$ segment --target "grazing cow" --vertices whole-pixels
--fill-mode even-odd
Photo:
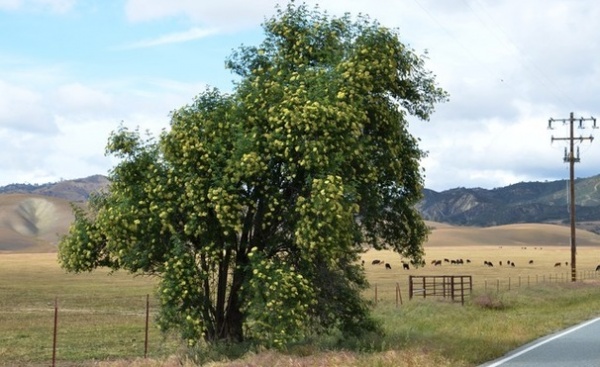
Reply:
[[[386,263],[385,266],[386,269],[392,269],[391,265],[388,263]]]
[[[372,265],[377,265],[382,263],[382,261],[377,259],[376,259],[372,261]]]
[[[434,266],[441,266],[442,264],[442,260],[436,260],[434,264]]]
[[[567,262],[565,262],[565,265],[568,266],[570,264]]]
[[[466,260],[467,263],[471,263],[471,260],[469,259]]]
[[[533,260],[529,260],[529,264],[533,264],[535,262]]]
[[[450,262],[450,260],[446,258],[445,257],[444,262]]]
[[[560,262],[556,262],[558,263],[555,263],[554,267],[560,267],[562,264]]]
[[[362,267],[363,266],[365,265],[365,261],[363,259],[361,262]]]
[[[499,261],[499,265],[502,266],[502,261]]]
[[[486,260],[485,262],[484,260],[484,265],[491,267],[493,267],[493,264],[490,262]]]
[[[430,264],[435,265],[437,261],[437,260],[434,260],[430,262],[432,263]]]
[[[515,267],[515,263],[513,262],[512,261],[510,265],[512,266],[510,267]]]
[[[599,264],[596,268],[596,271],[600,271],[600,266]]]
[[[405,270],[409,270],[410,268],[409,269],[409,264],[405,263],[403,263],[403,269]]]

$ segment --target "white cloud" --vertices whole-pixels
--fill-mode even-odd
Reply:
[[[59,86],[56,92],[57,103],[64,109],[73,112],[101,113],[112,106],[113,102],[113,97],[103,91],[92,88],[79,83],[71,83],[65,85]]]
[[[0,10],[16,10],[21,5],[21,1],[23,0],[0,0]]]
[[[315,5],[333,15],[364,13],[386,26],[399,29],[401,41],[418,52],[430,51],[425,66],[436,75],[440,86],[450,92],[450,102],[438,106],[430,121],[411,121],[409,130],[421,140],[421,147],[430,154],[423,162],[427,187],[438,190],[460,186],[493,188],[524,180],[558,179],[568,177],[567,165],[562,162],[565,144],[561,142],[550,143],[550,135],[566,135],[564,125],[551,132],[546,130],[548,117],[565,118],[573,111],[578,116],[598,115],[600,68],[594,58],[600,51],[595,24],[600,15],[600,6],[596,0],[569,2],[558,0],[476,0],[448,2],[433,0],[403,1],[373,0],[305,0],[309,6]],[[229,71],[216,68],[214,49],[234,42],[245,43],[263,20],[275,14],[275,4],[286,5],[288,1],[266,0],[249,2],[244,0],[205,1],[189,0],[129,0],[124,3],[125,25],[118,26],[123,14],[108,13],[107,2],[96,2],[99,12],[117,22],[114,30],[118,37],[102,38],[111,33],[94,31],[89,52],[98,58],[82,67],[85,52],[74,59],[35,48],[25,52],[15,49],[0,49],[0,130],[3,177],[14,182],[26,177],[28,181],[76,177],[96,173],[105,173],[113,162],[102,155],[108,134],[123,120],[128,126],[157,133],[168,126],[170,111],[189,103],[205,86],[202,80],[227,80]],[[65,12],[74,9],[77,1],[19,0],[0,0],[0,10]],[[576,175],[581,177],[599,173],[600,161],[598,142],[581,144],[581,162],[576,165]],[[135,52],[93,52],[94,47],[102,50],[119,40],[141,40],[122,48],[136,48]],[[156,46],[193,41],[210,36],[206,41],[169,49]],[[177,64],[180,71],[162,67],[176,58],[194,62]],[[107,65],[97,77],[94,66]],[[125,67],[126,62],[134,62],[139,69]],[[95,16],[82,11],[81,16]],[[596,132],[584,130],[585,135]]]
[[[217,34],[219,32],[215,29],[204,29],[195,27],[186,31],[167,34],[156,38],[144,40],[122,47],[124,49],[146,48],[168,44],[188,42],[200,39]]]
[[[43,133],[52,133],[56,131],[56,126],[50,121],[48,121],[49,113],[44,105],[44,100],[42,95],[37,91],[18,85],[10,84],[0,79],[0,130],[11,130],[24,132]]]
[[[73,9],[76,3],[76,0],[0,0],[0,10],[9,10],[44,11],[48,10],[54,13],[59,13],[61,14],[66,13]]]
[[[181,17],[194,23],[214,27],[232,29],[242,29],[246,27],[253,27],[261,23],[265,16],[273,13],[277,3],[288,3],[276,0],[261,0],[247,1],[243,0],[227,1],[221,1],[173,0],[169,1],[157,0],[127,0],[125,7],[125,11],[128,19],[132,22],[154,21],[166,18]]]

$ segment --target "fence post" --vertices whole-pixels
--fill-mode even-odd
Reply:
[[[52,367],[56,367],[56,354],[57,336],[58,316],[58,304],[57,297],[55,297],[54,310],[54,324],[53,337],[52,358]]]
[[[378,291],[377,284],[375,284],[375,305],[377,305],[378,301]]]
[[[147,358],[148,346],[149,325],[149,294],[147,294],[146,297],[146,309],[145,328],[145,333],[144,352],[144,358]]]
[[[398,300],[401,306],[403,303],[401,294],[401,290],[399,284],[400,283],[396,283],[396,307],[398,307]]]
[[[413,279],[411,274],[409,277],[409,300],[412,300],[413,294]]]

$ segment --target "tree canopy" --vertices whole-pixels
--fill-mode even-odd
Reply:
[[[241,77],[229,95],[209,88],[196,97],[193,103],[173,112],[170,128],[157,139],[122,127],[110,136],[106,151],[121,160],[110,172],[110,191],[92,198],[87,209],[76,209],[74,224],[59,245],[59,261],[67,271],[89,271],[101,266],[159,276],[160,326],[176,330],[189,342],[250,340],[263,345],[280,346],[311,334],[338,330],[352,334],[375,328],[361,293],[367,284],[359,259],[365,248],[391,249],[419,264],[427,229],[414,206],[421,197],[423,182],[420,160],[425,155],[407,129],[408,114],[427,120],[437,104],[448,97],[424,66],[424,59],[400,42],[398,33],[366,17],[332,17],[316,8],[290,3],[264,22],[265,40],[257,47],[241,47],[227,61],[228,68]]]

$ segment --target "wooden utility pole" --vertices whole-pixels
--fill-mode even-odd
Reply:
[[[575,120],[573,112],[571,111],[569,119],[549,119],[548,128],[552,129],[552,123],[555,122],[569,123],[570,132],[569,137],[551,137],[551,141],[560,140],[565,140],[569,142],[569,150],[565,150],[564,162],[569,162],[569,200],[570,222],[571,268],[571,279],[574,283],[577,279],[576,264],[576,233],[575,202],[575,185],[574,164],[580,161],[579,152],[578,148],[575,156],[574,145],[575,140],[582,142],[585,140],[593,141],[593,136],[585,137],[574,137],[574,126]],[[593,121],[593,129],[597,128],[595,118],[591,117],[592,118],[579,118],[579,128],[583,130],[585,121]]]

